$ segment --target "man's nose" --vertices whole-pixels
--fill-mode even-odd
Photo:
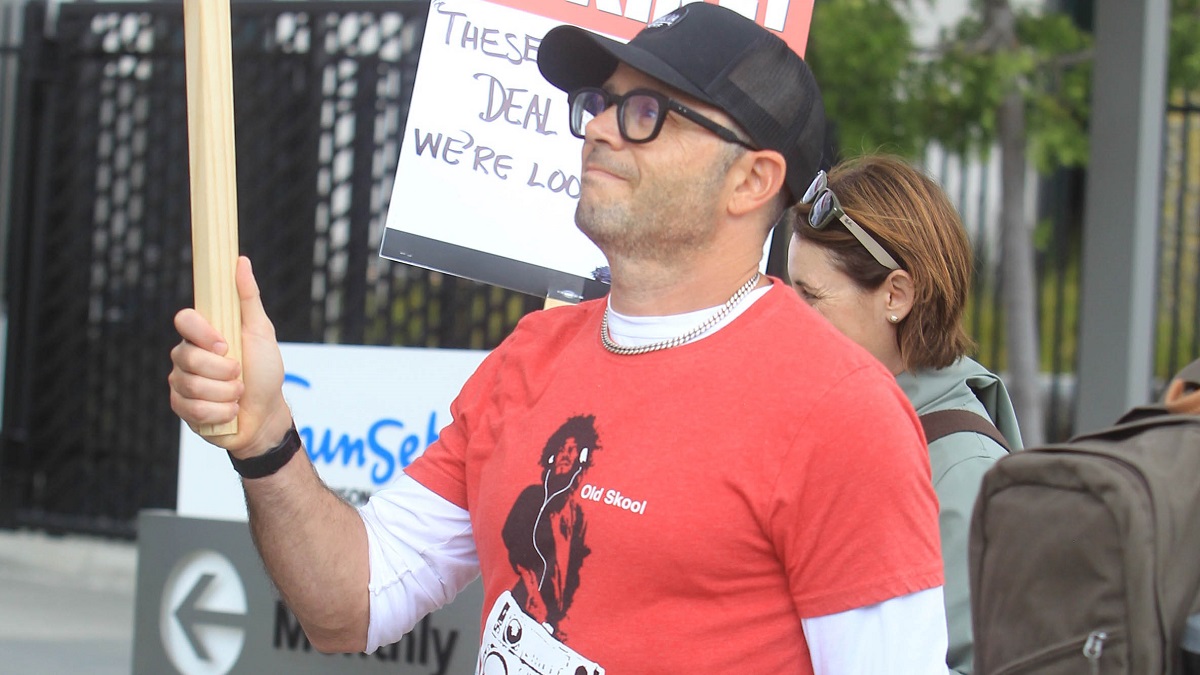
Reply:
[[[618,113],[619,105],[611,105],[590,120],[585,127],[585,140],[590,143],[603,142],[611,146],[618,146],[624,142],[619,130]]]

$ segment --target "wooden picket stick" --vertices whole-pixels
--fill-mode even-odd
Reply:
[[[183,0],[184,14],[188,133],[195,307],[221,334],[229,345],[228,356],[241,362],[241,325],[240,304],[235,285],[235,275],[238,252],[238,233],[231,46],[229,0]],[[201,426],[200,433],[206,435],[224,435],[237,433],[237,418],[227,424]]]

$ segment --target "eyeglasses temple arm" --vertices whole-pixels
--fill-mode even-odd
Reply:
[[[760,149],[740,138],[731,130],[722,126],[700,114],[668,98],[668,108],[715,134],[724,141],[739,145],[753,151]]]
[[[843,212],[838,218],[851,233],[872,255],[881,265],[893,270],[901,268],[893,257],[872,237],[847,215]]]

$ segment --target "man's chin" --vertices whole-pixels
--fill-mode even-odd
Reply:
[[[600,218],[594,205],[586,201],[586,196],[581,196],[577,203],[574,215],[574,220],[577,228],[594,243],[600,245],[595,236],[599,229],[597,225]]]
[[[616,224],[627,220],[623,211],[612,206],[611,200],[603,200],[592,193],[591,198],[585,194],[580,197],[575,210],[575,221],[578,228],[590,238],[605,232],[620,229]]]
[[[577,217],[576,225],[582,234],[603,252],[607,253],[606,247],[612,240],[612,234],[601,229],[594,227],[594,223],[589,223],[581,222]]]

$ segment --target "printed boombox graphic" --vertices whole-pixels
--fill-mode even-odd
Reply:
[[[505,590],[495,602],[486,622],[475,675],[604,675],[605,671],[601,666],[581,656],[554,638],[546,628],[525,613],[509,592]]]

